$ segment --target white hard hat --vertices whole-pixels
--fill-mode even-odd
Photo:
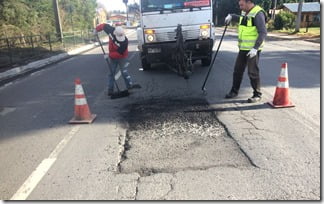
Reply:
[[[120,26],[116,26],[114,31],[114,35],[115,35],[117,40],[120,41],[124,41],[125,39],[125,34],[123,28]]]

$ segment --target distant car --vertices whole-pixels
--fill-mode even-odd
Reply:
[[[126,22],[117,20],[107,20],[106,23],[112,26],[119,26],[126,25]]]
[[[126,23],[122,21],[117,21],[116,23],[115,21],[115,26],[119,26],[126,25]]]
[[[114,24],[112,20],[108,20],[105,22],[111,26],[113,26],[113,24]]]

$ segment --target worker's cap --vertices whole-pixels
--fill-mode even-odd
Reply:
[[[115,30],[114,31],[114,35],[115,35],[117,40],[122,42],[123,41],[125,40],[125,34],[123,28],[120,26],[116,26]]]

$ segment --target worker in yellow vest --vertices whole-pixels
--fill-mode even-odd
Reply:
[[[248,74],[253,91],[253,96],[247,100],[251,103],[257,102],[261,100],[261,95],[259,67],[258,65],[259,61],[260,53],[263,47],[265,39],[267,34],[266,23],[267,18],[266,13],[260,6],[254,4],[253,0],[239,0],[239,4],[241,11],[242,9],[241,15],[230,14],[229,13],[225,19],[225,24],[228,25],[232,21],[238,22],[238,42],[239,52],[235,64],[233,76],[233,80],[232,87],[229,93],[224,98],[233,98],[238,95],[243,76],[246,66],[248,67]]]

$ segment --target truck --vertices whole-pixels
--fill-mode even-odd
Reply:
[[[197,60],[201,60],[202,66],[209,66],[212,59],[212,51],[214,43],[213,12],[211,0],[140,0],[140,25],[137,29],[138,46],[143,70],[150,70],[153,63],[165,63],[171,65],[178,73],[187,77],[192,70],[192,63]]]

